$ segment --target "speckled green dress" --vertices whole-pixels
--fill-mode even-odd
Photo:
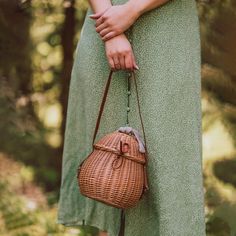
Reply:
[[[131,28],[125,32],[131,42],[138,65],[140,69],[136,74],[142,112],[146,135],[149,154],[148,170],[149,184],[150,189],[136,207],[126,211],[126,221],[125,236],[205,236],[204,201],[202,166],[201,117],[200,39],[198,18],[195,0],[172,0],[162,7],[154,9],[142,15]],[[120,218],[120,210],[80,195],[76,175],[78,164],[92,151],[91,142],[104,87],[110,69],[107,61],[103,42],[95,30],[94,21],[87,16],[93,12],[89,7],[84,23],[79,42],[77,46],[71,80],[63,156],[62,178],[57,222],[69,226],[81,225],[84,218],[86,224],[95,226],[103,230],[107,230],[110,236],[118,236]],[[126,110],[127,98],[126,93],[128,71],[116,71],[113,76],[97,139],[108,133],[126,124]],[[131,91],[131,109],[129,117],[131,126],[141,131],[135,95],[134,85],[132,82]],[[112,0],[113,5],[124,3],[128,0]]]

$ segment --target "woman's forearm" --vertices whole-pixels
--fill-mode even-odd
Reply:
[[[89,15],[92,19],[96,20],[96,32],[98,32],[102,38],[103,41],[106,41],[120,34],[125,32],[142,14],[155,8],[157,8],[172,0],[129,0],[123,4],[112,6],[110,0],[89,0],[91,5],[94,10],[95,14]]]
[[[105,11],[108,7],[112,6],[112,5],[110,0],[89,0],[89,5],[90,3],[91,9],[92,9],[94,13],[101,12]]]
[[[171,0],[129,0],[126,4],[131,11],[135,11],[135,13],[139,16],[148,11],[161,6],[162,5],[170,1]]]

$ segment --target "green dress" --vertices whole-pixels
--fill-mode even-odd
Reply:
[[[159,8],[156,8],[144,14],[125,32],[132,45],[136,60],[140,69],[136,71],[136,75],[149,155],[148,170],[149,190],[135,208],[126,210],[126,219],[125,236],[205,236],[204,200],[202,166],[201,113],[200,43],[199,25],[195,0],[173,0]],[[92,150],[92,138],[104,87],[110,69],[107,61],[103,42],[95,30],[94,21],[87,16],[93,12],[89,7],[77,46],[71,78],[63,155],[63,163],[57,223],[69,226],[81,225],[84,218],[85,224],[95,226],[108,232],[110,236],[118,236],[120,218],[120,209],[114,208],[81,195],[78,187],[76,174],[78,165]],[[114,73],[105,108],[96,140],[126,124],[127,88],[127,78],[129,72],[120,70]],[[131,95],[129,120],[131,126],[141,132],[141,126],[138,114],[136,97],[133,83],[131,83]],[[124,3],[128,0],[112,0],[113,5]]]

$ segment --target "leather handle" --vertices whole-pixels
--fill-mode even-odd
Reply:
[[[104,107],[106,100],[112,77],[113,72],[111,69],[106,83],[105,88],[103,95],[102,101],[100,106],[99,113],[97,119],[95,128],[93,138],[92,145],[93,145],[96,138],[97,133],[99,128],[101,118],[104,108]]]
[[[99,127],[101,118],[104,108],[108,93],[108,92],[110,85],[112,77],[113,72],[111,69],[105,86],[105,87],[102,100],[100,107],[99,112],[97,119],[95,128],[93,138],[92,145],[94,144]],[[139,99],[137,84],[135,74],[136,73],[132,71],[133,78],[134,80],[136,95],[137,102],[139,114],[140,119],[142,128],[143,135],[145,146],[146,156],[147,158],[147,145],[145,133],[143,121],[141,113],[141,111]]]

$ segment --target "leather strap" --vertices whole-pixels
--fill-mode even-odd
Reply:
[[[109,89],[112,77],[113,72],[111,69],[105,86],[105,87],[102,100],[100,107],[99,112],[97,119],[93,137],[92,145],[93,147],[96,137],[99,127],[101,118],[103,112]],[[143,122],[142,118],[140,105],[138,91],[136,79],[135,74],[136,73],[132,71],[131,73],[132,73],[134,81],[135,86],[136,96],[138,108],[139,115],[141,123],[144,141],[145,145],[145,149],[146,155],[145,154],[146,162],[147,164],[147,158],[148,154],[147,149],[147,144],[146,139]],[[124,236],[125,232],[125,209],[121,209],[120,218],[120,227],[118,236]],[[144,191],[148,190],[149,187],[148,186],[147,173],[146,166],[144,166],[144,176],[145,180],[144,187]]]
[[[120,227],[118,236],[124,236],[125,234],[125,210],[123,209],[121,209],[120,216]]]
[[[95,128],[93,138],[92,145],[94,144],[99,127],[101,118],[104,108],[108,93],[108,92],[110,85],[112,77],[113,72],[111,69],[105,86],[105,87],[102,100],[100,107],[99,112],[97,119]],[[148,154],[147,149],[147,145],[145,133],[143,122],[142,118],[140,105],[138,91],[137,84],[136,80],[135,73],[134,71],[130,72],[132,73],[135,86],[136,96],[138,108],[139,114],[140,119],[142,128],[143,136],[145,145],[146,159],[147,159]]]
[[[93,138],[92,145],[93,145],[96,138],[97,133],[99,128],[101,118],[104,108],[104,107],[106,100],[112,77],[113,72],[111,69],[106,83],[106,84],[103,95],[102,101],[100,106],[99,113],[97,119],[95,128]]]

